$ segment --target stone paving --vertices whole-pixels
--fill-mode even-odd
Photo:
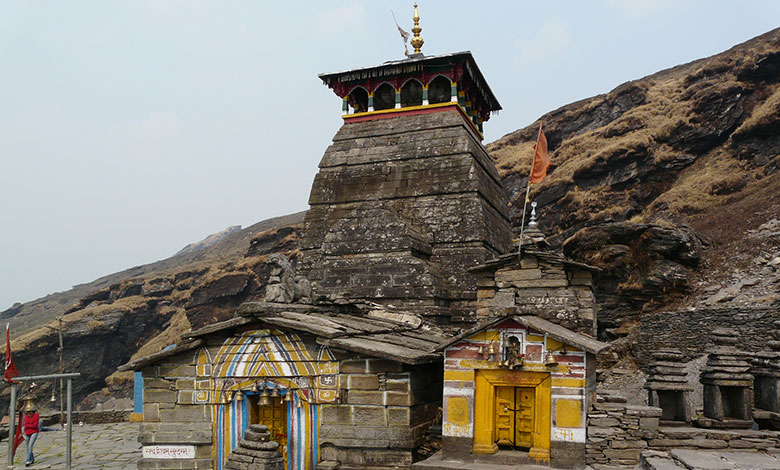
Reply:
[[[643,453],[643,462],[642,469],[651,470],[780,470],[780,457],[768,453],[751,452],[714,451],[674,449],[667,453],[650,451]]]
[[[137,462],[141,457],[141,446],[138,441],[138,423],[123,423],[74,425],[72,435],[72,469],[87,470],[132,470],[137,468]],[[26,447],[23,442],[17,450],[14,464],[16,469],[51,469],[65,469],[66,431],[61,431],[43,432],[39,436],[34,448],[36,461],[34,465],[25,468]],[[5,468],[7,464],[8,440],[3,440],[0,444],[0,466]]]

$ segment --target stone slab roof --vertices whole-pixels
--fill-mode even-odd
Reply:
[[[437,349],[440,351],[491,326],[509,319],[511,319],[522,325],[537,331],[545,333],[550,337],[562,343],[576,347],[590,353],[597,354],[609,348],[610,344],[601,342],[589,336],[572,331],[564,327],[539,317],[531,315],[517,315],[495,318],[481,324],[441,344]]]
[[[178,343],[174,346],[153,354],[136,359],[118,367],[117,371],[138,371],[149,365],[153,364],[163,359],[177,354],[195,349],[203,345],[203,341],[196,339],[194,340],[190,340],[183,343]]]
[[[572,260],[557,252],[549,250],[544,250],[532,247],[523,246],[523,254],[532,255],[543,261],[553,264],[563,265],[569,267],[573,267],[590,271],[594,273],[600,273],[601,269],[590,265]],[[483,264],[470,268],[468,272],[493,271],[518,262],[518,252],[514,252],[505,254],[488,261]]]
[[[362,315],[317,311],[304,312],[284,311],[269,314],[259,303],[255,312],[251,312],[248,307],[244,307],[244,315],[250,315],[262,323],[280,328],[289,329],[308,333],[317,337],[318,344],[376,357],[393,360],[408,364],[418,364],[439,361],[442,356],[438,348],[439,344],[452,338],[453,334],[438,326],[422,320],[419,316],[377,308],[373,309]]]
[[[361,315],[335,312],[325,307],[317,307],[310,305],[257,302],[248,302],[241,305],[238,311],[239,317],[213,324],[184,334],[176,346],[129,362],[121,366],[118,370],[138,370],[170,356],[197,348],[205,344],[202,337],[228,331],[245,325],[260,323],[274,327],[308,333],[315,336],[318,344],[379,358],[388,359],[407,364],[421,364],[441,360],[442,355],[438,345],[451,339],[454,334],[438,326],[422,320],[419,316],[377,308],[371,309]]]

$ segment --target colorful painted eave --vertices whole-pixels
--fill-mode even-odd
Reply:
[[[362,79],[387,77],[419,70],[426,66],[449,65],[462,61],[467,63],[469,72],[485,99],[490,105],[490,112],[500,111],[502,107],[493,93],[469,50],[460,52],[431,56],[415,57],[401,60],[389,61],[379,65],[359,68],[336,72],[319,74],[318,77],[331,89],[336,83],[357,81]]]
[[[559,342],[576,347],[590,353],[597,354],[611,347],[610,344],[601,342],[589,336],[572,331],[564,327],[539,317],[531,315],[515,315],[495,318],[481,324],[439,345],[437,350],[441,351],[454,344],[494,325],[509,319],[513,320],[522,325],[527,327],[544,333]]]

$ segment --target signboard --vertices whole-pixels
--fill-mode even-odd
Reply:
[[[150,446],[143,446],[142,457],[148,459],[195,459],[195,446],[191,445],[152,445]]]

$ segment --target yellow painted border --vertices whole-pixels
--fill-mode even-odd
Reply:
[[[529,451],[529,457],[534,458],[538,461],[549,462],[550,456],[551,424],[551,377],[549,373],[505,370],[476,370],[474,434],[473,453],[478,454],[494,454],[498,449],[495,440],[495,386],[535,387],[535,400],[533,442],[533,446]]]

